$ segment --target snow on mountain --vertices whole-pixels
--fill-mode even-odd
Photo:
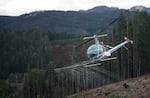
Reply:
[[[147,8],[143,6],[135,6],[131,8],[130,11],[138,11],[142,12],[143,11],[147,11],[148,8]]]

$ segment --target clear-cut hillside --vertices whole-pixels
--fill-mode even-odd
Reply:
[[[88,91],[84,91],[79,93],[68,96],[67,98],[150,98],[150,74],[148,75],[146,75],[135,78],[133,78],[123,81],[111,84],[104,86],[94,89]]]

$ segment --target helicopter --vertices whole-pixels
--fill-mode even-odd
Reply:
[[[127,49],[125,46],[125,44],[129,43],[133,44],[133,41],[129,39],[126,37],[124,37],[124,41],[117,45],[113,47],[109,45],[105,45],[102,40],[101,43],[98,39],[98,38],[108,36],[107,34],[99,35],[97,34],[104,31],[115,22],[119,19],[117,18],[114,20],[103,29],[99,32],[93,35],[94,36],[86,37],[85,37],[82,39],[87,41],[83,41],[85,42],[79,44],[76,48],[77,48],[87,43],[92,40],[95,40],[95,43],[91,45],[87,48],[86,54],[89,60],[88,61],[84,61],[73,65],[64,67],[62,68],[57,68],[53,70],[57,71],[69,69],[71,69],[79,67],[91,67],[101,65],[101,61],[102,62],[113,60],[118,58],[114,57],[111,57],[112,53],[119,49],[119,48],[123,47]]]
[[[106,34],[103,35],[96,35],[89,37],[84,37],[83,40],[92,39],[96,40],[95,41],[95,44],[89,46],[87,50],[87,54],[88,58],[97,58],[101,59],[105,58],[110,57],[112,53],[116,51],[118,49],[122,47],[125,47],[126,48],[124,45],[130,42],[132,45],[133,43],[134,42],[126,37],[124,37],[124,39],[125,41],[113,47],[109,45],[105,45],[102,41],[101,44],[98,39],[99,37],[103,37],[108,35]]]
[[[88,61],[84,61],[80,63],[69,66],[63,67],[64,68],[59,68],[53,69],[56,71],[61,70],[70,69],[78,67],[91,67],[101,65],[101,61],[102,62],[113,60],[117,58],[115,57],[111,57],[112,53],[119,49],[119,48],[123,47],[127,48],[125,46],[125,44],[129,43],[133,44],[133,41],[129,39],[126,37],[124,37],[124,40],[126,40],[117,45],[113,47],[109,45],[105,45],[102,41],[101,44],[98,39],[98,38],[107,36],[107,34],[103,34],[105,35],[94,35],[90,37],[84,37],[83,40],[85,40],[94,39],[95,41],[95,43],[89,46],[86,53],[87,53],[87,57],[90,59]]]

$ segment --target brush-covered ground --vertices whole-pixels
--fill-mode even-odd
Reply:
[[[150,98],[150,74],[146,75],[134,78],[128,79],[129,80],[122,81],[115,83],[107,85],[94,89],[88,91],[84,91],[79,93],[68,96],[67,98]]]

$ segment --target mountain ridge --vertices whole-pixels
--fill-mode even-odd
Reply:
[[[121,12],[126,11],[123,9],[121,9],[113,7],[102,6],[98,6],[87,10],[73,11],[37,11],[26,14],[23,14],[19,16],[0,16],[0,28],[7,28],[19,30],[23,30],[32,28],[36,28],[40,29],[44,31],[57,32],[64,32],[72,34],[83,35],[93,34],[98,30],[103,28],[113,20],[116,18],[118,18]],[[131,11],[135,11],[141,7],[133,7],[129,10]],[[149,13],[150,13],[150,8],[142,7],[140,8],[142,8]]]

